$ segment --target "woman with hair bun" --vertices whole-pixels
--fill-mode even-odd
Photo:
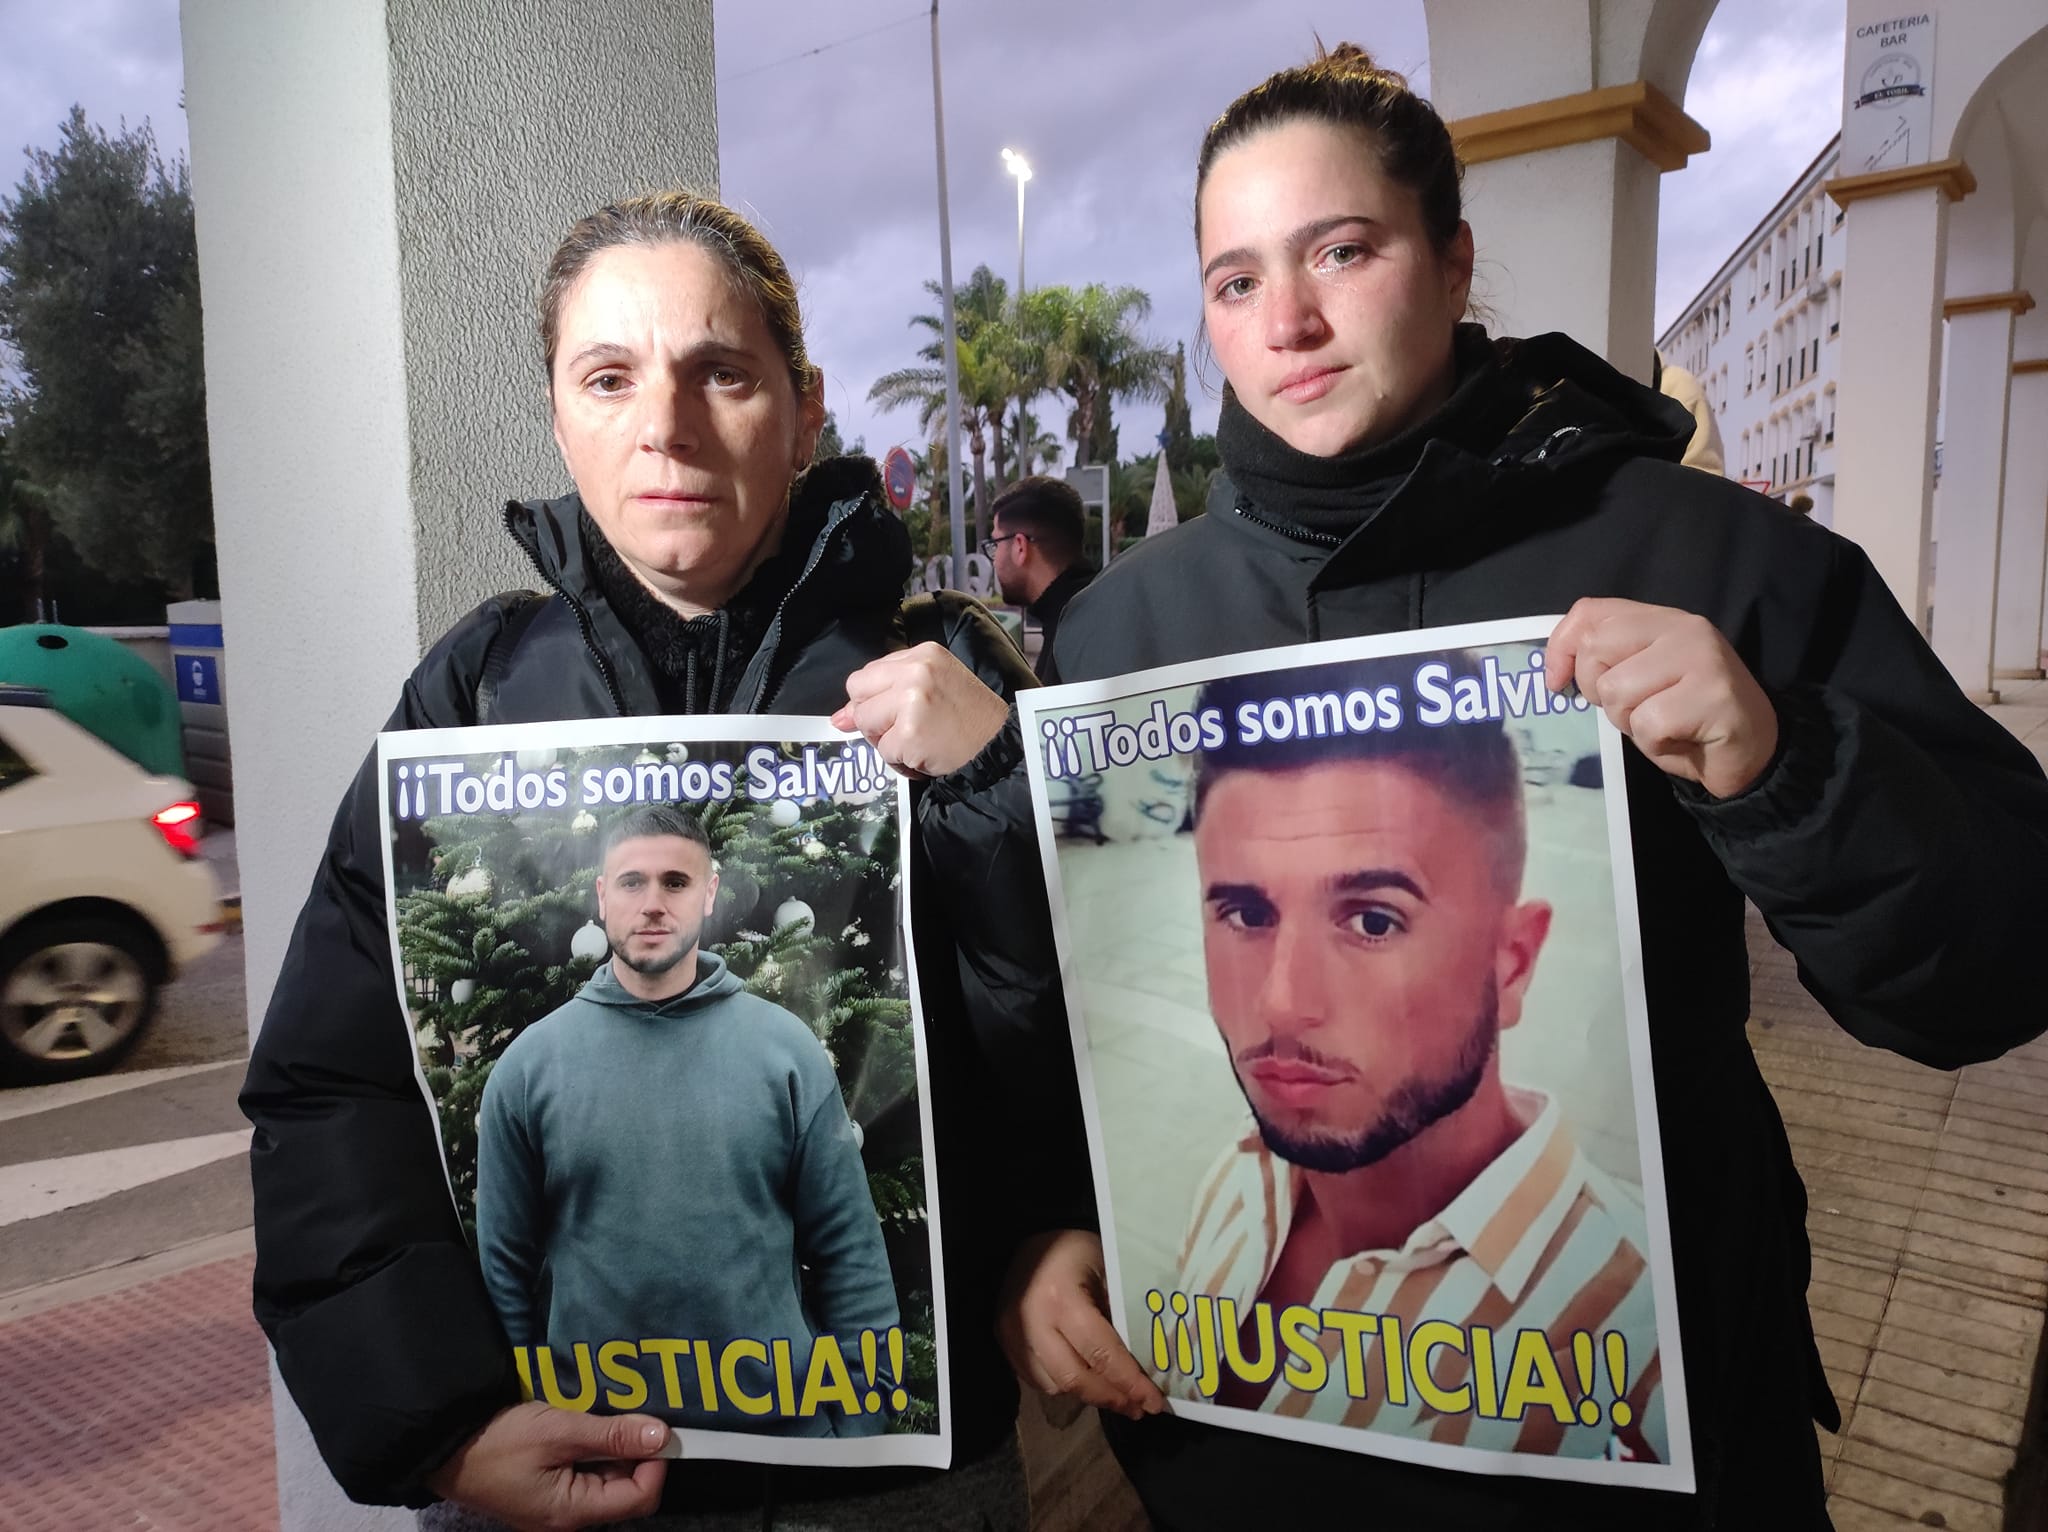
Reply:
[[[1697,1489],[1693,1495],[1448,1471],[1176,1420],[1101,1314],[1101,1245],[1078,1228],[1034,1240],[1014,1267],[1005,1348],[1026,1379],[1103,1407],[1113,1447],[1161,1529],[1239,1528],[1343,1505],[1347,1524],[1384,1529],[1823,1528],[1829,1525],[1814,1426],[1840,1425],[1807,1315],[1806,1199],[1775,1104],[1749,1047],[1745,899],[1756,906],[1833,1019],[1859,1040],[1944,1069],[1994,1057],[2044,1029],[2031,954],[2048,866],[2048,783],[2031,755],[1963,696],[1857,547],[1736,484],[1680,468],[1691,416],[1561,334],[1498,340],[1466,320],[1475,254],[1451,138],[1431,106],[1350,44],[1269,78],[1231,104],[1205,135],[1197,166],[1196,229],[1205,329],[1226,381],[1217,439],[1228,481],[1205,515],[1122,555],[1068,609],[1053,659],[1059,680],[1083,680],[1298,642],[1566,611],[1546,656],[1551,687],[1577,686],[1624,734],[1650,1034]]]

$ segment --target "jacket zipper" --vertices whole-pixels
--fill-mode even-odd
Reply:
[[[514,539],[528,555],[529,561],[546,584],[565,601],[576,618],[582,638],[612,701],[616,716],[627,717],[629,713],[608,659],[596,643],[593,625],[583,604],[575,597],[545,568],[534,549],[515,535]],[[508,508],[506,519],[509,533],[510,512]]]
[[[827,552],[862,503],[858,497],[833,511],[804,568],[779,601],[763,639],[769,653],[760,703],[756,711],[766,711],[780,687],[780,679],[775,677],[783,616],[792,598],[822,563]]]
[[[1307,528],[1278,523],[1258,514],[1245,503],[1241,501],[1233,507],[1234,514],[1258,526],[1295,541],[1312,543],[1334,549],[1341,546],[1343,539],[1335,535],[1318,532]]]

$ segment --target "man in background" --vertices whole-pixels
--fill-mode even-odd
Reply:
[[[1092,573],[1082,561],[1085,515],[1079,492],[1062,480],[1041,474],[1023,478],[1002,491],[991,506],[992,537],[983,541],[982,552],[991,559],[1003,600],[1023,607],[1042,633],[1035,668],[1040,681],[1049,680],[1053,643],[1060,617],[1069,601],[1092,580]]]

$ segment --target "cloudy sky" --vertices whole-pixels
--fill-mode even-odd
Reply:
[[[1002,172],[1001,148],[1019,148],[1036,170],[1027,192],[1026,280],[1137,285],[1155,300],[1149,329],[1163,343],[1191,338],[1199,312],[1190,215],[1193,158],[1204,126],[1241,89],[1312,52],[1314,37],[1355,40],[1427,90],[1428,52],[1421,0],[1036,0],[1027,6],[948,0],[941,17],[955,280],[983,261],[1015,281],[1016,185]],[[878,416],[864,397],[875,376],[915,359],[908,318],[928,305],[920,283],[939,274],[928,27],[920,0],[715,0],[723,196],[758,218],[802,280],[814,348],[844,433],[877,451],[916,432],[908,413]],[[1668,324],[1837,129],[1844,0],[1720,0],[1683,104],[1713,134],[1714,150],[1663,181],[1657,324]],[[150,121],[167,153],[185,150],[176,0],[0,0],[0,185],[19,179],[23,145],[48,145],[73,101],[102,123]],[[1161,422],[1157,407],[1121,411],[1123,452],[1142,451]],[[1214,424],[1214,391],[1195,391],[1196,428]]]

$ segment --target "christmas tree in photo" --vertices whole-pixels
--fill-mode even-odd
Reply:
[[[703,938],[750,991],[791,1011],[817,1035],[832,1063],[855,1128],[898,1289],[911,1405],[891,1423],[896,1431],[934,1431],[936,1359],[922,1138],[901,907],[897,798],[892,788],[866,801],[750,799],[680,805],[696,816],[710,839],[720,890]],[[394,821],[394,884],[399,954],[420,1064],[437,1108],[446,1165],[465,1233],[474,1245],[478,1113],[491,1068],[518,1033],[566,1003],[609,955],[593,892],[607,832],[635,803],[581,808],[567,807]],[[753,746],[702,742],[519,752],[518,769],[535,773],[561,766],[575,784],[588,769],[739,758]],[[466,762],[474,775],[490,774],[501,756]]]

